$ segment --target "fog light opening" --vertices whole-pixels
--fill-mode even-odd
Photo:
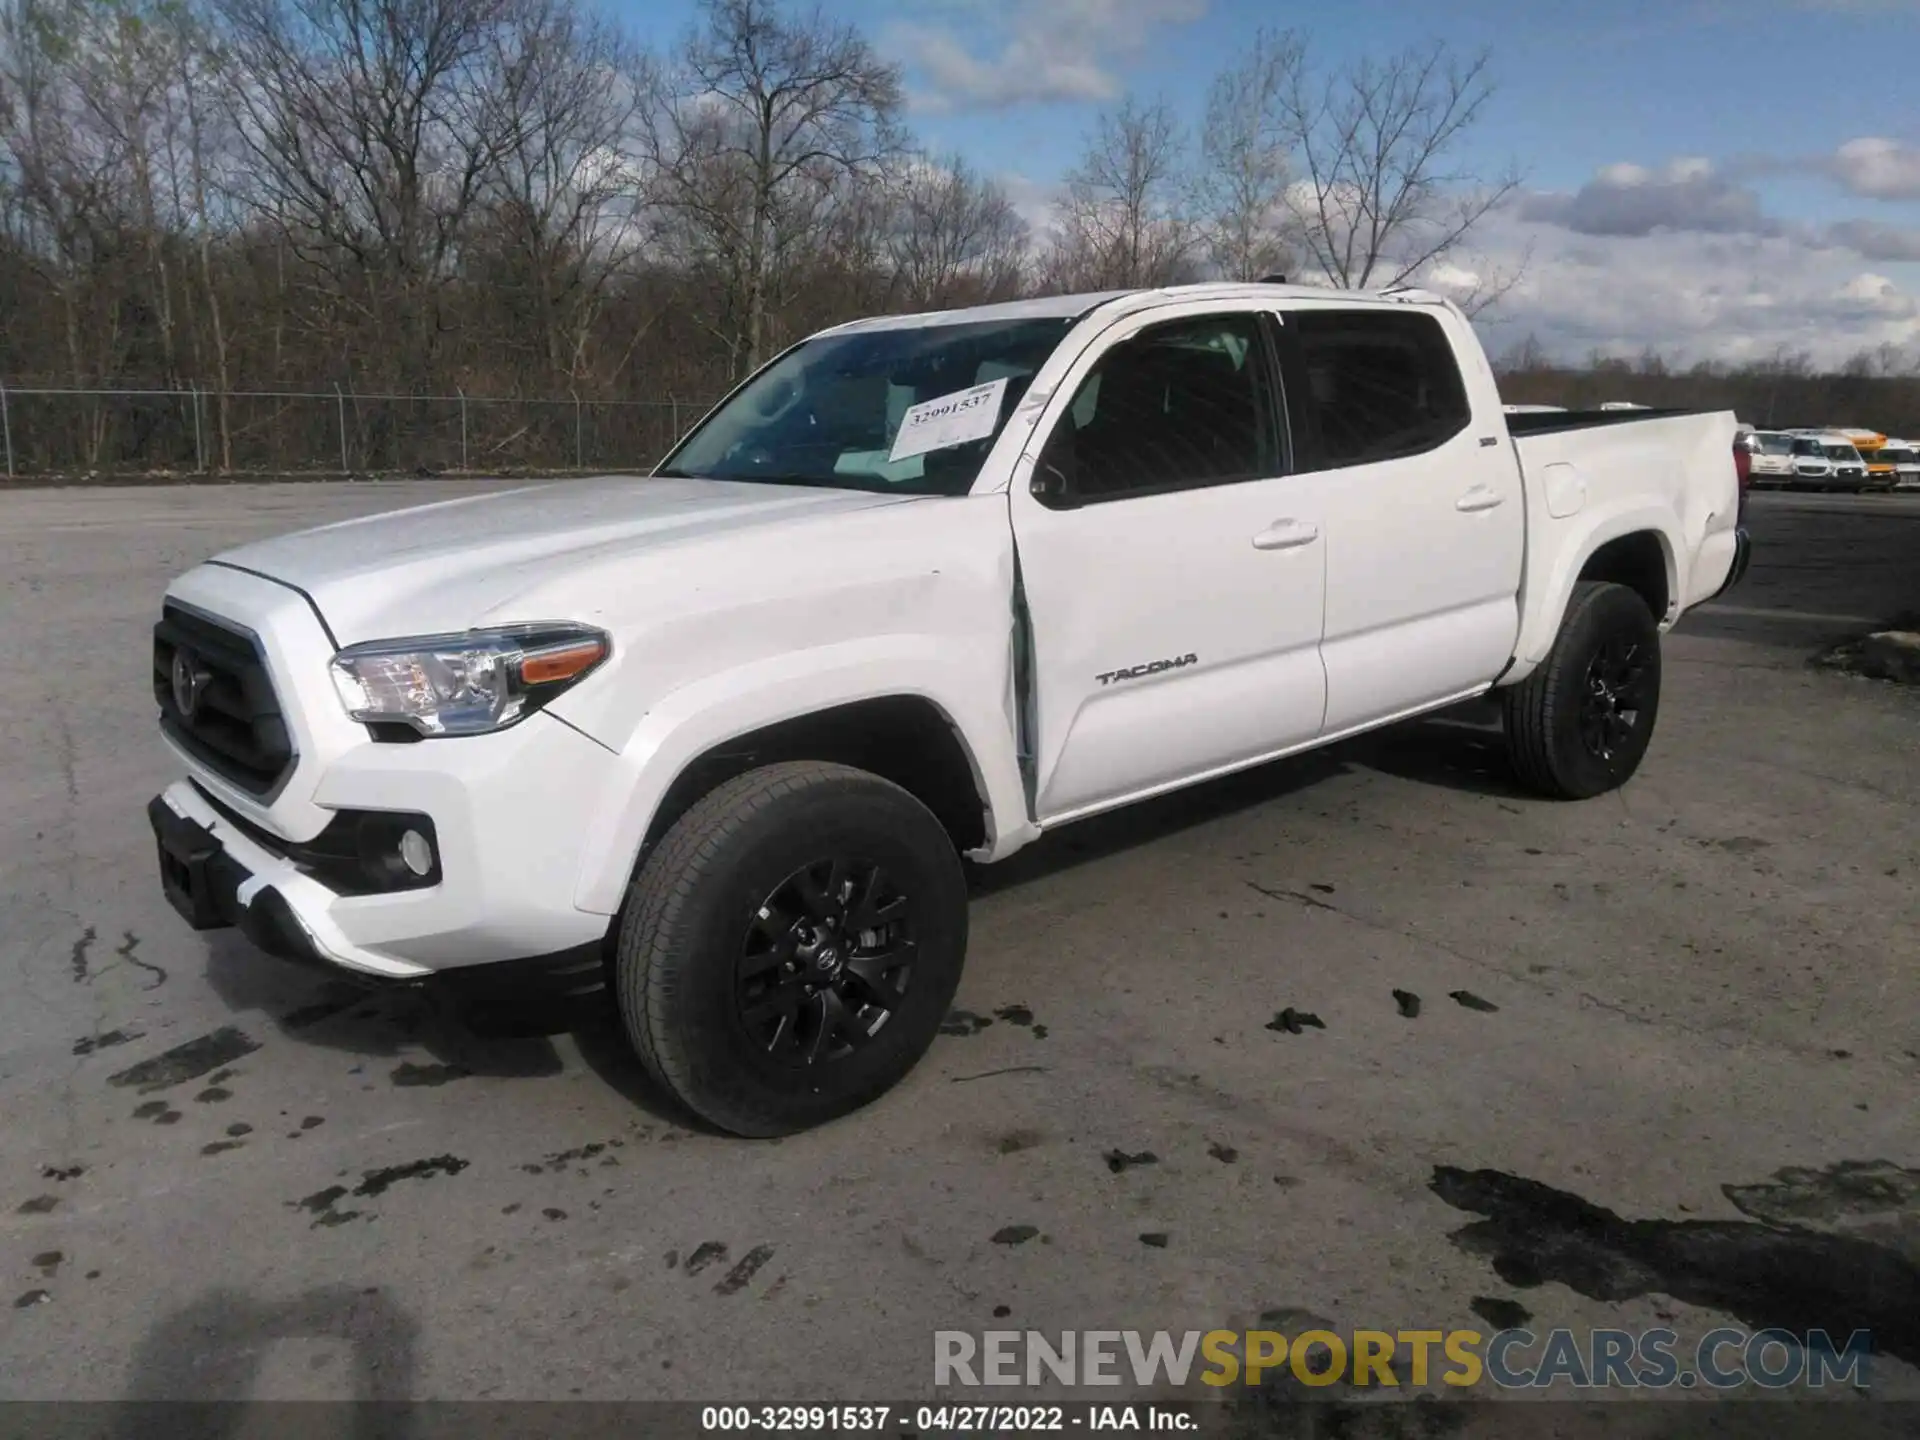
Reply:
[[[425,877],[432,871],[434,860],[432,846],[428,840],[416,830],[409,829],[402,834],[398,843],[398,854],[403,864],[415,877]]]

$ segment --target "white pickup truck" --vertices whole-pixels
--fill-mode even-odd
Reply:
[[[1587,798],[1623,784],[1647,751],[1661,691],[1661,633],[1743,572],[1746,456],[1731,413],[1504,413],[1491,367],[1463,313],[1433,294],[1220,284],[1045,299],[844,324],[794,345],[733,391],[651,473],[518,488],[328,526],[222,553],[172,583],[153,639],[161,732],[187,774],[150,803],[165,893],[196,928],[236,927],[265,951],[371,981],[613,990],[631,1044],[663,1087],[719,1129],[762,1137],[811,1127],[874,1100],[914,1068],[949,1011],[968,942],[965,858],[992,864],[1072,821],[1500,689],[1516,773],[1546,796]]]

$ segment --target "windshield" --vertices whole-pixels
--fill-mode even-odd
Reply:
[[[1825,452],[1817,442],[1810,440],[1798,440],[1793,443],[1793,453],[1799,456],[1821,458]]]
[[[1839,445],[1831,445],[1826,447],[1825,453],[1834,460],[1849,462],[1858,462],[1860,458],[1858,454],[1851,446]]]
[[[969,491],[994,440],[1039,367],[1074,323],[1070,317],[887,328],[824,336],[804,342],[764,370],[712,415],[654,472],[661,476],[831,487],[906,494],[961,495]]]
[[[1764,434],[1759,437],[1760,453],[1774,455],[1782,455],[1791,453],[1794,447],[1788,437],[1777,435]]]

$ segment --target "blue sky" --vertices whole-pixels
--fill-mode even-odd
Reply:
[[[1920,0],[1634,0],[1559,5],[1532,0],[1351,0],[1309,8],[1227,0],[823,0],[827,14],[853,22],[905,70],[914,129],[936,149],[956,150],[1044,210],[1044,198],[1070,166],[1100,109],[1126,90],[1196,118],[1212,75],[1235,60],[1258,25],[1294,27],[1328,64],[1438,38],[1463,51],[1490,48],[1497,94],[1459,156],[1463,166],[1489,173],[1517,163],[1531,193],[1480,237],[1483,268],[1526,253],[1529,279],[1500,307],[1502,328],[1539,330],[1560,349],[1648,344],[1733,357],[1786,344],[1828,357],[1880,343],[1920,343]],[[651,42],[669,44],[693,17],[691,0],[604,0]],[[1670,292],[1608,308],[1572,291],[1614,276]]]

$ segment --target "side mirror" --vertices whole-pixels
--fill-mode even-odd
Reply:
[[[1043,455],[1036,464],[1030,484],[1031,493],[1044,504],[1056,509],[1077,508],[1079,503],[1066,470]]]

